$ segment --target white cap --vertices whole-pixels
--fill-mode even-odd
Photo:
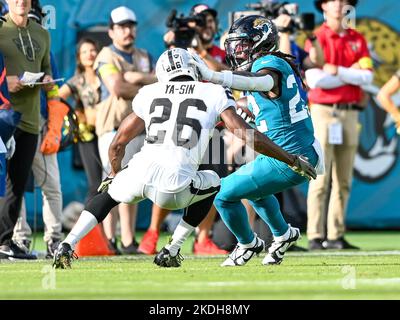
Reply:
[[[135,13],[130,9],[124,6],[121,6],[111,11],[111,22],[114,24],[121,24],[129,22],[136,24],[137,22]]]

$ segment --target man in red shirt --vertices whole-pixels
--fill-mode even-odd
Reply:
[[[361,86],[370,84],[373,78],[372,69],[372,63],[364,37],[356,31],[345,25],[346,19],[345,14],[347,5],[355,6],[358,0],[316,0],[315,5],[324,14],[325,22],[315,34],[324,52],[325,64],[322,69],[311,69],[306,72],[307,83],[310,87],[309,98],[316,137],[324,148],[326,173],[310,183],[307,202],[308,208],[308,221],[307,234],[309,241],[309,249],[358,249],[344,240],[345,226],[345,214],[351,186],[354,160],[359,140],[358,119],[363,94]],[[330,189],[330,198],[327,219],[327,235],[325,231],[325,203]],[[306,52],[310,44],[306,43]]]

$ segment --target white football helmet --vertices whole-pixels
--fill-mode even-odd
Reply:
[[[200,76],[196,67],[188,62],[193,58],[187,50],[180,48],[172,48],[174,49],[169,49],[162,54],[158,60],[156,66],[156,75],[159,82],[167,82],[176,77],[185,75],[190,76],[193,80],[198,81],[200,80]]]

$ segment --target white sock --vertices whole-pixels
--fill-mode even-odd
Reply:
[[[277,237],[274,237],[274,241],[279,242],[288,240],[288,239],[290,235],[290,231],[291,227],[289,224],[289,227],[287,231],[282,235]]]
[[[196,228],[192,226],[187,223],[183,220],[181,219],[172,236],[172,240],[170,244],[166,245],[165,248],[169,250],[171,255],[172,256],[176,256],[179,250],[184,242],[190,235],[195,229]]]
[[[243,248],[251,248],[255,246],[257,242],[257,236],[258,235],[254,234],[254,238],[253,239],[250,243],[246,244],[243,244],[239,243],[239,245]]]
[[[77,222],[66,238],[63,242],[63,243],[67,243],[71,245],[72,249],[74,249],[75,245],[98,224],[98,222],[96,218],[93,214],[88,211],[84,210],[80,216]]]

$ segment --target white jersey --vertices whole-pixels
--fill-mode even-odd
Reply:
[[[164,83],[160,82],[141,88],[132,103],[134,112],[145,121],[146,131],[145,143],[141,151],[142,155],[149,161],[158,163],[163,167],[176,172],[184,173],[189,176],[194,176],[201,162],[216,124],[219,120],[221,113],[229,107],[235,107],[235,102],[230,91],[219,85],[194,81],[180,81]]]

